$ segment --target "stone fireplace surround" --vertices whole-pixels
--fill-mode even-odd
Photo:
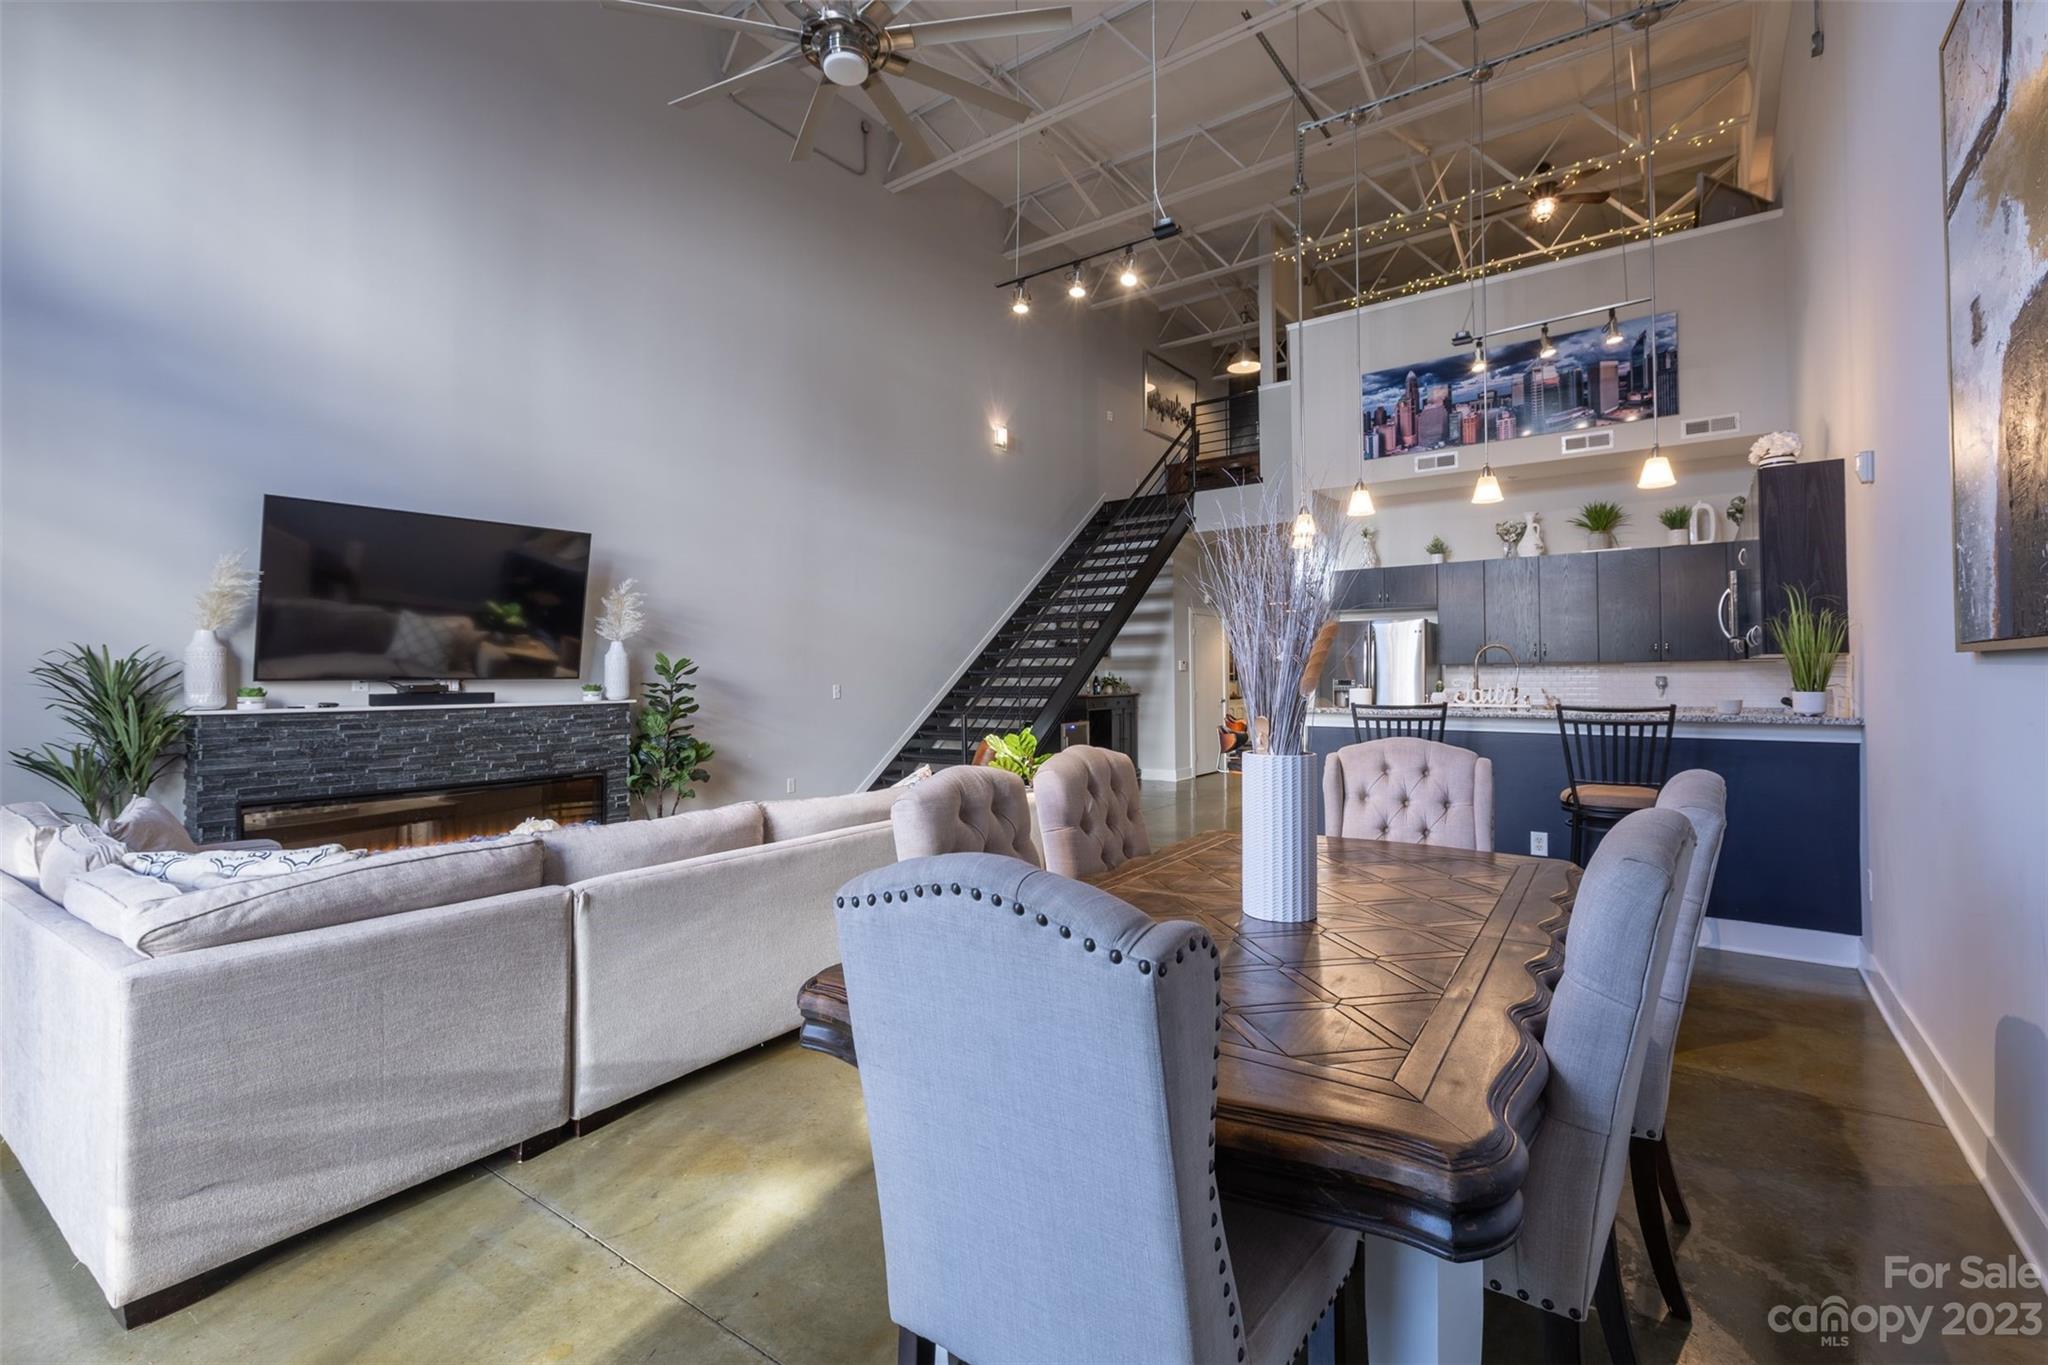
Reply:
[[[628,764],[631,724],[629,703],[562,702],[197,712],[186,717],[185,823],[197,841],[208,843],[242,838],[241,811],[247,805],[356,797],[584,775],[602,776],[604,819],[619,821],[629,817]]]

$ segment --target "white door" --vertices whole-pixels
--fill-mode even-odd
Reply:
[[[1197,775],[1216,772],[1222,765],[1219,729],[1225,718],[1226,659],[1224,635],[1220,619],[1216,614],[1196,610],[1191,613],[1191,689],[1192,747],[1194,770]]]

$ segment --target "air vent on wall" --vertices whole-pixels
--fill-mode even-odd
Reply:
[[[1737,412],[1707,417],[1684,419],[1681,424],[1681,440],[1694,440],[1737,433],[1742,429],[1740,416]]]
[[[1570,433],[1562,437],[1562,453],[1568,455],[1581,454],[1614,448],[1614,434],[1610,429]]]
[[[1456,449],[1416,455],[1414,468],[1418,472],[1443,471],[1457,468],[1459,463],[1459,454]]]

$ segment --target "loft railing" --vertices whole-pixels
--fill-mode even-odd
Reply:
[[[1227,488],[1260,481],[1260,438],[1258,394],[1254,391],[1198,401],[1194,406],[1189,429],[1192,435],[1192,458],[1185,467],[1192,490]]]

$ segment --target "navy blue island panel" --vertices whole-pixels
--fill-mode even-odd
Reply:
[[[1729,790],[1729,825],[1707,914],[1718,918],[1853,935],[1861,934],[1860,875],[1860,743],[1835,741],[1680,737],[1673,738],[1671,772],[1703,767],[1723,775]],[[1569,827],[1558,798],[1565,781],[1562,746],[1557,733],[1460,728],[1455,717],[1447,725],[1446,740],[1491,759],[1494,771],[1496,848],[1501,852],[1527,853],[1530,831],[1547,832],[1553,856],[1569,855]],[[1324,756],[1353,741],[1347,726],[1317,725],[1310,730],[1313,749]]]

